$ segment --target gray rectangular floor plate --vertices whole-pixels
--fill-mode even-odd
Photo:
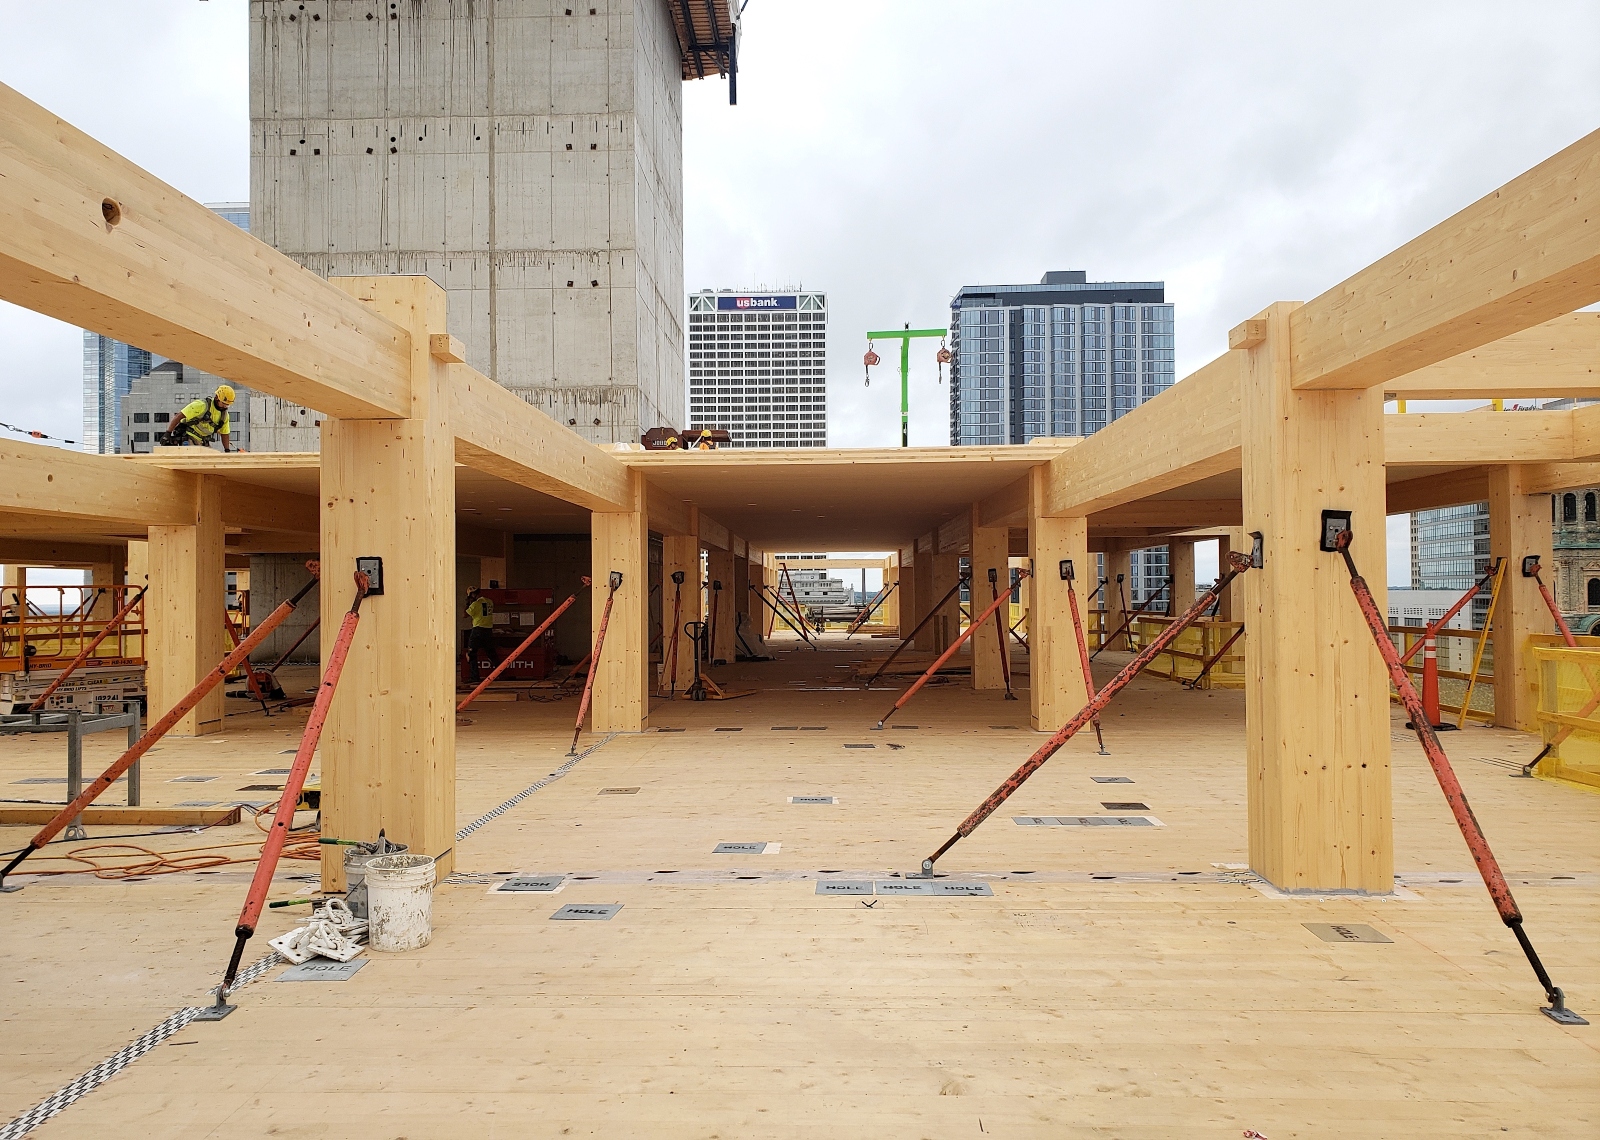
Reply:
[[[876,881],[874,885],[877,895],[905,895],[909,894],[951,896],[993,896],[992,888],[986,883],[948,882],[909,880],[892,880],[888,881]]]
[[[768,845],[764,842],[723,842],[716,845],[712,853],[721,854],[762,854]]]
[[[219,801],[185,801],[174,805],[178,807],[203,808],[218,806]]]
[[[1083,817],[1056,817],[1058,826],[1070,827],[1074,826],[1095,827],[1152,827],[1157,825],[1150,818],[1139,816],[1115,816]]]
[[[743,732],[743,727],[718,727],[711,730],[715,732]]]
[[[518,876],[507,877],[494,888],[496,893],[536,892],[554,892],[565,880],[565,875],[537,876]]]
[[[847,743],[842,746],[847,749],[873,749],[877,745],[870,743]]]
[[[1134,783],[1133,779],[1122,776],[1091,776],[1093,782],[1104,784],[1130,784]]]
[[[622,795],[635,794],[640,791],[640,787],[614,787],[600,789],[598,794],[603,795]]]
[[[367,964],[368,958],[358,958],[348,962],[340,962],[319,958],[314,958],[309,961],[292,967],[275,979],[281,982],[333,981],[346,981]]]
[[[244,791],[283,791],[283,785],[253,784],[238,788],[237,790]]]
[[[1059,826],[1055,817],[1019,816],[1012,818],[1015,824],[1021,826]]]
[[[567,904],[551,915],[551,920],[572,921],[603,921],[611,919],[622,909],[623,904]]]
[[[858,895],[871,895],[875,892],[873,882],[853,881],[817,881],[815,893],[819,895],[853,894]]]
[[[657,732],[668,733],[684,732],[687,729],[680,727],[660,727],[656,729]]]
[[[259,776],[288,775],[293,769],[286,768],[281,769],[271,769],[254,771],[250,774]]]
[[[832,804],[836,803],[835,797],[831,796],[811,795],[813,796],[790,796],[788,802],[792,804]]]
[[[1370,926],[1361,924],[1302,923],[1305,927],[1325,942],[1352,942],[1386,944],[1393,941]]]
[[[33,785],[64,784],[68,783],[67,777],[32,777],[11,782],[14,784]],[[126,776],[118,777],[118,781],[125,780]],[[85,783],[92,782],[86,778]]]
[[[210,782],[221,778],[217,776],[189,775],[169,780],[170,783],[199,783]]]
[[[1150,810],[1147,804],[1140,802],[1102,802],[1102,807],[1109,811],[1146,811]]]
[[[771,731],[798,731],[798,726],[772,726]]]

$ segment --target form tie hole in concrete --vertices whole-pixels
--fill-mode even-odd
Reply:
[[[122,219],[122,209],[119,203],[114,199],[108,197],[102,200],[101,208],[103,218],[108,228],[117,226]]]

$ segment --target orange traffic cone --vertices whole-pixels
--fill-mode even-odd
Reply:
[[[1441,714],[1435,636],[1430,633],[1424,637],[1421,699],[1424,712],[1435,731],[1453,730],[1456,726],[1443,722]],[[1409,721],[1406,727],[1414,728]]]

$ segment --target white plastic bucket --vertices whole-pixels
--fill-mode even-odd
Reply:
[[[362,886],[367,863],[381,855],[353,847],[345,849],[344,866],[346,881],[346,903],[357,918],[367,918],[367,895]],[[407,844],[388,843],[388,850],[382,854],[396,854],[408,852]]]
[[[368,895],[369,947],[377,952],[403,952],[426,946],[431,938],[431,901],[436,872],[433,857],[417,854],[389,854],[367,860],[365,881]]]

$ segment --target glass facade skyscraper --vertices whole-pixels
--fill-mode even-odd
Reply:
[[[149,352],[86,330],[83,334],[83,431],[81,446],[85,451],[110,454],[126,451],[124,403],[135,381],[147,375],[162,358]],[[249,233],[249,203],[214,203],[207,207]]]
[[[1472,504],[1418,511],[1410,515],[1411,561],[1411,589],[1463,592],[1482,576],[1490,566],[1489,509],[1487,501]],[[1471,604],[1472,628],[1483,629],[1490,600],[1481,591]]]
[[[1172,385],[1175,379],[1173,306],[1164,300],[1164,282],[1087,282],[1085,271],[1051,271],[1036,285],[967,286],[952,299],[951,445],[1021,444],[1038,437],[1089,435]]]

